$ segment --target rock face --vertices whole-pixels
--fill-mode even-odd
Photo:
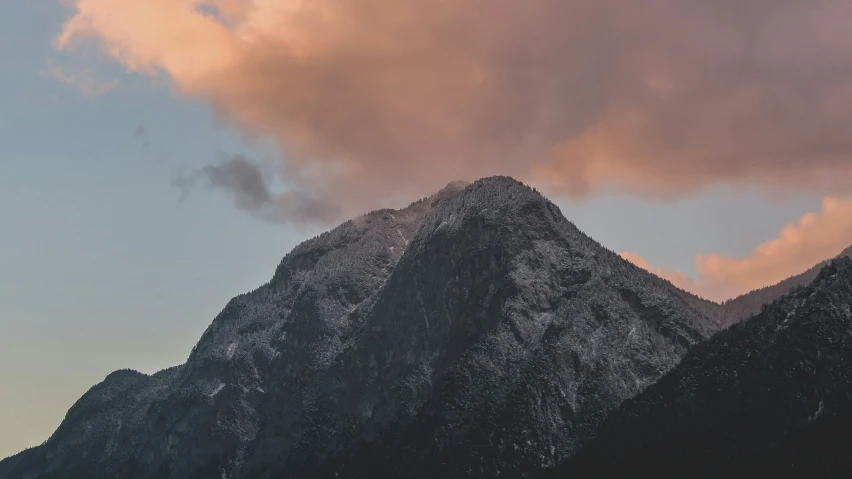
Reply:
[[[848,450],[852,412],[852,258],[841,257],[823,268],[811,285],[796,290],[767,307],[759,315],[735,325],[692,349],[678,366],[637,397],[627,401],[609,417],[599,436],[552,477],[568,477],[593,465],[631,468],[634,473],[647,472],[662,474],[687,470],[722,473],[741,473],[747,469],[770,473],[797,473],[798,477],[835,475],[847,477],[852,463]]]
[[[0,463],[0,478],[184,478],[375,477],[379,470],[403,478],[439,473],[458,477],[511,473],[553,466],[577,451],[597,430],[608,412],[652,383],[678,363],[691,346],[711,335],[720,325],[687,304],[671,285],[628,263],[581,233],[545,197],[510,178],[494,177],[469,185],[455,184],[404,209],[374,211],[298,246],[282,260],[270,283],[230,301],[201,338],[185,364],[150,376],[130,371],[115,372],[80,398],[49,441]]]

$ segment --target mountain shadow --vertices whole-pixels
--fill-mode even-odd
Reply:
[[[549,477],[570,477],[593,468],[599,471],[628,467],[632,473],[681,474],[686,470],[709,475],[754,473],[847,478],[852,462],[848,450],[852,412],[852,258],[842,257],[823,267],[811,285],[795,289],[787,296],[765,307],[759,315],[728,328],[691,350],[680,364],[635,398],[625,401],[607,420],[595,439],[587,444],[579,454],[555,470]]]

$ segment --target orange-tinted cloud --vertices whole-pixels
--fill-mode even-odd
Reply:
[[[761,244],[746,258],[739,259],[717,254],[697,255],[695,262],[697,277],[693,279],[678,271],[655,268],[636,253],[622,253],[623,258],[670,281],[677,286],[706,298],[719,301],[731,298],[759,288],[777,283],[789,277],[802,273],[816,264],[833,257],[852,244],[852,198],[842,198],[828,197],[823,200],[822,209],[819,213],[809,213],[782,228],[777,237]]]
[[[665,267],[658,268],[653,266],[644,258],[636,252],[623,252],[619,255],[624,259],[643,269],[652,273],[657,276],[667,280],[679,288],[688,291],[697,293],[696,289],[695,281],[684,273],[678,270],[671,270]]]
[[[284,153],[283,175],[315,194],[342,205],[346,215],[377,205],[378,197],[392,202],[433,191],[450,181],[503,173],[545,184],[551,192],[581,195],[613,190],[673,198],[717,182],[757,184],[773,189],[800,189],[832,194],[852,181],[852,134],[852,56],[851,3],[846,0],[649,0],[641,2],[575,0],[72,0],[73,15],[56,39],[58,48],[70,48],[82,39],[94,39],[112,57],[134,72],[168,77],[186,95],[205,98],[247,132],[275,137]]]

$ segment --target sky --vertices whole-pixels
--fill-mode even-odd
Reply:
[[[0,318],[0,458],[44,441],[83,392],[116,369],[131,368],[149,373],[183,362],[202,332],[231,297],[267,282],[279,260],[296,244],[352,216],[379,207],[403,206],[452,182],[506,173],[542,189],[578,227],[627,259],[707,298],[723,300],[803,271],[852,244],[852,134],[852,52],[849,48],[852,5],[845,0],[788,1],[652,0],[635,5],[593,0],[466,1],[388,0],[20,0],[0,8]]]

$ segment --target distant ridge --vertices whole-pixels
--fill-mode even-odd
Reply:
[[[812,283],[817,277],[822,269],[836,259],[848,257],[852,257],[852,245],[834,257],[821,262],[804,272],[786,279],[776,284],[755,290],[730,300],[721,303],[724,313],[723,328],[759,313],[764,306],[789,293],[794,289]]]
[[[590,468],[620,470],[627,467],[635,474],[680,475],[686,471],[701,476],[756,474],[786,477],[847,477],[852,466],[848,436],[852,421],[852,270],[852,258],[843,255],[820,269],[814,281],[764,307],[759,315],[738,323],[692,349],[678,366],[636,397],[625,401],[607,420],[595,440],[587,444],[580,453],[547,477],[571,477]]]

